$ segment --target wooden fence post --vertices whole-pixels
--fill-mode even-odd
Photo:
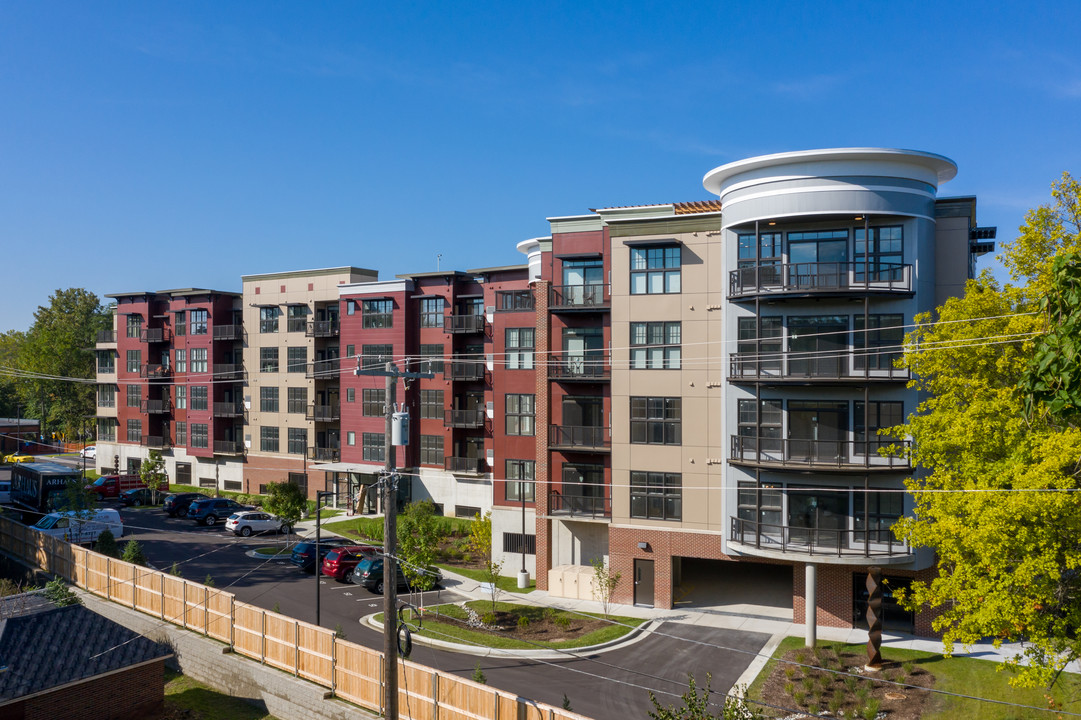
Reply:
[[[439,674],[433,670],[432,673],[432,720],[438,720],[439,710],[439,700],[438,696],[439,690]]]
[[[261,639],[261,662],[265,665],[266,651],[266,611],[261,609],[261,620],[262,624]]]
[[[209,589],[204,584],[204,636],[208,636],[209,607]]]
[[[132,597],[131,606],[134,611],[137,605],[137,592],[138,588],[137,581],[137,573],[135,569],[138,566],[132,565],[132,573],[131,571],[132,579]]]
[[[111,600],[111,559],[106,555],[106,596],[108,600]]]
[[[379,711],[381,715],[384,714],[385,681],[386,673],[386,660],[385,655],[381,653],[380,656],[380,669],[379,684],[380,690]]]
[[[336,634],[331,634],[331,662],[330,689],[333,695],[336,691],[336,667],[337,653],[336,642],[337,638]]]
[[[230,598],[230,646],[231,650],[235,651],[235,596]]]
[[[299,675],[299,621],[294,619],[294,675],[295,677]]]
[[[165,618],[165,577],[164,573],[159,575],[160,581],[160,602],[161,618],[164,622]]]

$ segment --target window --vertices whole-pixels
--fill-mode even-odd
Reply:
[[[186,314],[184,311],[178,311],[174,313],[174,320],[173,325],[174,335],[178,337],[185,336],[187,327]]]
[[[753,399],[741,399],[738,403],[738,428],[740,439],[740,446],[743,451],[753,454],[759,451],[766,452],[780,452],[782,448],[782,400],[774,399],[757,401]]]
[[[362,355],[361,364],[363,368],[368,369],[374,368],[379,369],[384,368],[385,364],[393,360],[393,347],[389,344],[366,344],[362,346]]]
[[[261,307],[259,314],[260,322],[259,329],[260,333],[274,333],[278,332],[278,323],[279,311],[278,307]]]
[[[355,431],[347,431],[346,436],[346,444],[349,446],[355,446],[356,442],[356,435]]]
[[[274,347],[270,348],[260,348],[260,372],[267,373],[274,373],[278,372],[279,360],[279,348]]]
[[[191,360],[190,371],[193,373],[204,373],[208,372],[207,348],[195,348],[190,350]]]
[[[853,337],[854,359],[853,368],[858,371],[869,370],[890,370],[894,368],[894,363],[903,355],[904,327],[904,319],[902,314],[890,314],[888,315],[871,315],[866,318],[867,328],[865,328],[865,317],[859,314],[854,317],[854,333]]]
[[[509,501],[523,502],[535,502],[535,460],[506,460],[506,467],[505,499]]]
[[[303,387],[298,388],[291,387],[287,389],[287,412],[303,414],[306,412],[307,398],[307,388]]]
[[[442,419],[444,415],[444,394],[443,390],[420,390],[421,399],[420,414],[421,419]]]
[[[141,420],[137,419],[127,419],[127,433],[126,438],[128,442],[138,443],[141,442]]]
[[[384,434],[378,433],[362,433],[362,457],[364,461],[379,462],[385,462],[385,438]]]
[[[346,359],[350,359],[355,358],[355,345],[349,343],[346,347],[346,356],[345,354]]]
[[[679,369],[681,365],[681,322],[631,322],[630,327],[631,334],[630,345],[630,369]]]
[[[208,331],[208,311],[204,309],[196,309],[190,311],[190,329],[191,335],[205,335]]]
[[[637,247],[631,248],[630,294],[661,294],[681,292],[681,248],[677,246],[664,246],[662,247]]]
[[[306,325],[306,320],[308,309],[307,305],[295,304],[287,306],[287,332],[301,332],[305,331]]]
[[[187,386],[177,386],[174,388],[175,392],[175,409],[187,409]]]
[[[356,306],[356,302],[352,300],[345,301],[346,311],[346,316],[351,316],[355,314]]]
[[[260,429],[260,450],[263,452],[279,452],[279,428],[262,426]]]
[[[631,471],[630,475],[631,491],[631,517],[636,518],[668,520],[680,520],[682,514],[681,485],[681,474],[676,473]]]
[[[510,311],[532,311],[535,305],[533,295],[531,290],[518,290],[514,291],[496,291],[496,307],[497,311],[505,312]]]
[[[178,447],[185,447],[187,444],[187,423],[183,421],[179,421],[175,423],[175,440]],[[178,474],[177,481],[182,484],[179,475],[179,466],[178,468]],[[179,462],[178,466],[182,464]]]
[[[102,350],[96,352],[97,358],[97,372],[101,374],[112,374],[116,372],[115,363],[115,351],[111,350]]]
[[[902,489],[895,492],[882,492],[866,493],[858,491],[853,493],[853,511],[856,533],[854,537],[856,542],[864,542],[863,531],[868,526],[871,532],[870,541],[877,543],[888,543],[895,540],[889,529],[898,522],[903,512],[904,498]]]
[[[772,531],[781,531],[783,493],[779,485],[765,483],[758,485],[752,482],[738,482],[738,517],[743,521],[762,524],[768,526],[776,526],[771,528],[763,528]]]
[[[97,436],[100,441],[116,442],[117,420],[114,418],[98,418],[98,432]]]
[[[355,402],[355,388],[346,388],[346,400],[349,404]]]
[[[291,347],[287,348],[287,372],[292,373],[301,373],[305,372],[307,361],[307,348],[303,346],[301,347]]]
[[[738,239],[738,266],[740,270],[740,284],[745,287],[767,286],[780,284],[782,277],[780,270],[782,255],[782,234],[778,232],[760,233],[757,237],[753,234],[739,234]]]
[[[630,397],[630,425],[631,443],[681,445],[681,397]]]
[[[535,434],[535,396],[531,394],[507,394],[505,398],[506,435],[517,435],[530,436]]]
[[[126,407],[133,408],[139,407],[141,402],[141,387],[137,385],[128,385],[126,388]]]
[[[279,412],[279,387],[260,387],[260,412]]]
[[[362,301],[362,310],[363,314],[362,327],[366,329],[373,329],[388,328],[392,327],[392,321],[393,301],[389,299],[381,299],[379,300],[366,300]]]
[[[737,365],[736,370],[737,375],[780,375],[782,371],[782,358],[781,351],[782,325],[780,316],[762,316],[757,318],[753,317],[743,317],[738,319]]]
[[[289,472],[287,476],[287,481],[291,484],[296,485],[301,491],[302,496],[307,497],[308,495],[308,478],[307,474],[303,473]]]
[[[291,454],[304,454],[308,445],[308,434],[306,428],[288,428],[288,452]]]
[[[420,440],[420,464],[427,465],[443,466],[444,462],[444,438],[440,435],[421,435]]]
[[[116,386],[110,385],[99,385],[97,389],[97,407],[112,408],[116,406]]]
[[[534,348],[535,328],[507,328],[505,349],[506,355],[506,369],[510,370],[527,369],[534,369]]]
[[[426,372],[439,373],[444,372],[444,344],[421,344],[419,349],[421,361],[420,372]]]
[[[858,400],[854,405],[854,420],[855,454],[864,455],[869,451],[871,455],[878,455],[879,449],[887,447],[897,441],[896,437],[887,434],[879,435],[878,430],[894,427],[904,423],[903,403],[898,401],[884,402],[871,402],[866,404]],[[870,434],[865,431],[865,416],[870,429]]]
[[[190,389],[190,410],[208,410],[208,390],[207,386],[192,386]]]
[[[141,350],[126,350],[126,369],[128,373],[139,373],[141,365]]]
[[[423,328],[436,328],[444,326],[444,300],[440,297],[435,298],[425,298],[421,299],[420,316],[420,326]]]
[[[854,272],[856,282],[864,282],[866,272],[870,282],[882,282],[899,281],[903,279],[903,226],[870,227],[870,247],[864,241],[865,234],[863,228],[856,229],[854,239]]]
[[[833,231],[791,232],[787,234],[789,263],[787,283],[798,288],[821,288],[842,287],[848,283],[848,240],[849,234],[847,230],[831,230]]]
[[[177,349],[175,352],[175,368],[177,373],[187,372],[187,351],[184,349]]]
[[[190,447],[197,448],[208,448],[209,444],[208,425],[206,424],[192,423],[190,426]]]
[[[143,322],[143,318],[139,315],[129,314],[126,320],[126,337],[139,339],[141,332]]]
[[[377,389],[362,389],[362,414],[366,417],[379,417],[384,416],[385,390]]]

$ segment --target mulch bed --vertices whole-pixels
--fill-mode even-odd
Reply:
[[[552,643],[572,640],[609,625],[609,622],[599,618],[592,618],[573,615],[561,615],[569,621],[558,621],[559,615],[545,615],[530,607],[524,607],[522,611],[496,611],[491,618],[479,609],[491,631],[505,637],[528,642],[548,642]],[[439,621],[464,627],[469,627],[468,622],[440,614]],[[519,625],[519,619],[524,614],[529,620],[527,625]]]
[[[863,670],[867,655],[840,648],[818,648],[814,654],[808,649],[790,650],[781,657],[785,660],[814,667],[802,667],[784,662],[776,663],[761,689],[761,699],[770,705],[845,718],[875,718],[871,712],[877,703],[877,717],[892,720],[919,720],[932,694],[924,689],[933,685],[933,675],[919,667],[918,662],[908,663],[887,662],[879,671],[873,673]],[[780,717],[800,717],[797,713],[762,708],[768,713]],[[915,687],[900,687],[874,680],[888,680]],[[862,676],[857,679],[841,675],[837,671]]]

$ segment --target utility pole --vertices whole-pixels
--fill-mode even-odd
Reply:
[[[387,720],[398,720],[398,666],[397,643],[398,628],[397,617],[397,557],[396,526],[398,477],[395,471],[395,447],[392,443],[397,379],[434,378],[434,373],[399,371],[389,359],[383,369],[362,368],[359,356],[354,375],[373,375],[385,377],[385,437],[384,446],[385,460],[383,484],[384,538],[384,659],[385,672],[384,693],[384,715]],[[409,441],[405,436],[403,444]]]

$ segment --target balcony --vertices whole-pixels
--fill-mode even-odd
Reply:
[[[607,382],[611,380],[611,371],[610,356],[606,355],[588,353],[584,355],[578,354],[552,354],[548,369],[550,379],[565,382]]]
[[[332,359],[315,361],[305,367],[305,376],[307,379],[330,380],[338,380],[340,375],[340,358],[334,358]]]
[[[214,402],[212,410],[214,418],[240,418],[244,416],[245,410],[243,404],[235,402]]]
[[[328,320],[326,321],[310,321],[306,323],[305,333],[306,337],[317,338],[336,337],[340,334],[339,320]]]
[[[444,369],[444,375],[452,380],[465,381],[472,381],[483,380],[485,376],[484,371],[485,367],[484,360],[479,359],[467,361],[459,360],[454,360],[445,364]]]
[[[483,333],[485,328],[485,318],[481,315],[469,314],[471,315],[451,315],[447,317],[444,328],[447,333],[457,334]]]
[[[215,440],[213,444],[213,450],[214,454],[225,455],[242,455],[246,450],[242,441],[234,440]]]
[[[764,295],[821,296],[839,296],[855,294],[912,294],[912,266],[888,263],[832,263],[763,264],[730,271],[728,297],[732,299],[747,298]]]
[[[142,400],[140,408],[142,413],[147,414],[164,414],[169,412],[171,408],[170,403],[168,399],[150,399],[146,400]]]
[[[166,436],[142,436],[141,440],[141,444],[145,447],[152,449],[167,450],[172,448],[172,442],[170,438]]]
[[[465,410],[455,409],[445,410],[444,426],[450,428],[480,428],[484,427],[486,418],[486,413],[484,409],[476,408],[478,409]]]
[[[610,452],[610,428],[605,426],[579,426],[549,425],[549,448],[558,450],[604,452]]]
[[[243,381],[245,375],[244,366],[241,364],[229,364],[213,363],[212,370],[215,381]]]
[[[797,471],[812,470],[826,470],[850,472],[910,472],[912,467],[908,457],[878,454],[879,450],[894,446],[903,451],[909,447],[909,441],[897,441],[876,437],[870,441],[791,439],[745,436],[731,436],[730,463],[735,465]]]
[[[478,475],[486,474],[487,462],[482,458],[456,457],[444,457],[444,466],[446,471],[457,474]]]
[[[160,379],[169,377],[171,373],[171,368],[165,365],[149,363],[140,365],[140,377],[148,379]]]
[[[841,563],[865,564],[868,558],[874,558],[876,562],[901,563],[912,561],[912,551],[907,544],[897,540],[889,530],[857,530],[803,527],[787,525],[761,523],[736,517],[730,517],[729,545],[731,549],[746,555],[777,558],[794,555],[837,558]],[[839,521],[847,525],[855,523],[856,518],[840,517]]]
[[[557,491],[550,491],[548,501],[548,509],[549,515],[569,516],[596,519],[611,519],[611,497],[597,497],[568,494]]]
[[[171,340],[171,332],[164,328],[145,328],[140,331],[139,341],[145,343],[159,343]]]
[[[553,286],[550,291],[550,298],[549,309],[556,311],[607,311],[610,306],[610,286],[606,284],[591,284],[589,285],[575,285]]]
[[[305,416],[306,420],[320,422],[335,422],[340,420],[340,406],[336,405],[316,405],[312,404],[307,406]]]
[[[309,446],[307,449],[308,459],[317,462],[336,462],[340,461],[340,448],[334,447],[315,447]]]
[[[215,325],[213,328],[213,339],[216,341],[235,341],[243,339],[243,325],[233,324],[235,325]]]
[[[837,350],[838,356],[822,357],[813,352],[798,352],[764,351],[757,353],[730,353],[728,379],[732,383],[749,382],[802,383],[813,381],[849,383],[880,382],[906,382],[911,378],[907,369],[894,367],[894,360],[901,357],[901,353],[878,351],[873,347],[866,351],[862,348]]]
[[[117,336],[115,330],[104,330],[102,331],[98,331],[96,335],[96,344],[115,344],[117,341]]]

